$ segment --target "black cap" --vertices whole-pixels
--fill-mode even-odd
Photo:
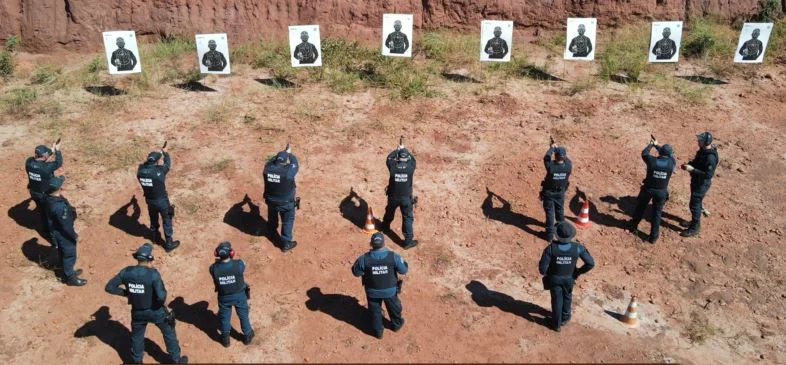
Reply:
[[[658,150],[659,155],[666,156],[672,156],[673,154],[673,149],[671,145],[667,144],[666,144],[659,147]]]
[[[217,256],[221,259],[225,259],[229,257],[230,257],[230,253],[232,249],[231,247],[231,243],[228,241],[224,241],[220,242],[215,251],[216,255]]]
[[[403,148],[399,150],[397,156],[399,160],[407,160],[410,158],[410,154],[408,150],[405,148]]]
[[[158,151],[153,151],[148,154],[147,159],[146,158],[147,163],[152,163],[156,162],[162,157],[162,153]]]
[[[154,259],[153,254],[152,256],[153,246],[150,242],[146,242],[136,250],[132,257],[140,261],[153,261]]]
[[[697,140],[702,142],[702,143],[706,145],[710,145],[712,143],[713,139],[712,134],[708,131],[703,132],[703,133],[696,135]]]
[[[555,150],[555,154],[557,159],[563,159],[566,157],[567,153],[566,148],[564,147],[556,147]]]
[[[384,236],[381,232],[376,232],[372,234],[370,241],[372,248],[377,249],[381,248],[385,246],[384,241]]]
[[[48,147],[44,145],[38,145],[35,149],[35,156],[38,157],[42,157],[46,155],[50,155],[53,151]]]
[[[288,159],[289,156],[287,152],[285,151],[280,151],[275,157],[275,161],[279,163],[285,163]]]
[[[566,221],[562,221],[556,225],[556,230],[557,240],[563,243],[567,243],[572,241],[576,234],[576,231],[573,225]]]
[[[59,190],[62,186],[64,182],[65,178],[64,176],[54,176],[49,179],[49,192],[53,192]]]

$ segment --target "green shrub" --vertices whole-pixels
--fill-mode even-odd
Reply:
[[[245,57],[250,57],[250,63],[253,68],[264,68],[268,69],[274,78],[286,79],[293,74],[289,52],[289,46],[284,43],[276,41],[270,41],[262,40],[255,46],[249,46],[241,51],[248,54],[241,56],[241,60]]]
[[[7,38],[2,52],[0,52],[0,77],[6,78],[13,75],[15,64],[14,66],[13,54],[17,46],[20,42],[18,36],[14,35]]]
[[[604,50],[599,52],[600,76],[602,79],[607,80],[614,75],[622,75],[627,77],[634,81],[638,81],[640,74],[648,66],[648,59],[646,50],[648,49],[648,35],[644,32],[628,28],[615,33],[606,45]]]
[[[154,43],[149,47],[145,47],[145,50],[149,57],[159,60],[173,59],[187,52],[195,52],[196,48],[195,41],[191,38],[187,38],[175,35],[162,35],[158,42]]]
[[[107,65],[104,61],[103,57],[99,56],[95,56],[91,61],[86,67],[87,74],[88,73],[97,73],[101,71],[106,69]]]
[[[39,85],[50,84],[56,81],[60,72],[58,70],[54,70],[51,65],[42,65],[35,68],[32,72],[30,78],[30,83],[35,85]]]
[[[35,89],[29,88],[16,88],[8,91],[1,96],[0,102],[5,113],[16,116],[23,116],[31,114],[33,109],[33,106],[38,97],[38,94]]]
[[[416,44],[416,50],[423,53],[427,59],[432,60],[455,67],[459,67],[476,62],[479,55],[480,44],[477,38],[471,35],[458,33],[434,32],[426,32],[423,36],[420,42]]]
[[[781,13],[780,7],[781,7],[780,1],[776,0],[761,0],[761,10],[750,20],[757,22],[774,22]]]

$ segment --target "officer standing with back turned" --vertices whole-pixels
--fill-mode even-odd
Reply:
[[[218,304],[219,308],[218,315],[220,322],[221,340],[223,347],[229,347],[230,343],[231,320],[232,308],[234,307],[238,315],[244,336],[244,344],[249,345],[255,335],[249,320],[249,307],[248,302],[250,290],[244,279],[245,264],[243,260],[234,259],[235,253],[229,241],[223,241],[213,250],[216,261],[210,266],[209,271],[213,279],[215,290],[218,294]]]
[[[551,145],[544,157],[544,164],[546,171],[546,176],[541,184],[542,188],[540,195],[545,213],[546,219],[546,227],[547,243],[553,240],[555,219],[557,223],[564,221],[564,204],[565,192],[569,185],[569,180],[572,169],[572,161],[566,156],[566,147],[558,147],[552,138]],[[554,154],[554,160],[551,159]]]
[[[46,194],[49,189],[49,180],[54,176],[54,172],[62,166],[63,162],[62,154],[59,148],[59,139],[51,149],[44,145],[40,145],[35,148],[34,156],[27,159],[25,163],[25,167],[28,179],[28,183],[27,187],[32,199],[36,204],[36,210],[40,213],[42,225],[42,229],[48,241],[53,245],[55,244],[52,237],[51,226],[51,222],[49,216],[46,212],[45,205]],[[54,151],[54,161],[52,161],[52,155]]]
[[[711,181],[719,160],[716,147],[712,144],[713,138],[710,132],[706,131],[696,136],[699,149],[693,159],[686,164],[682,165],[682,169],[688,171],[691,176],[691,180],[690,184],[691,192],[689,207],[691,214],[691,220],[688,224],[687,229],[681,232],[681,236],[688,237],[692,237],[698,235],[700,231],[700,221],[703,210],[702,202],[711,185]]]
[[[76,210],[61,193],[61,189],[65,178],[62,176],[50,178],[48,194],[44,206],[49,219],[52,223],[51,230],[54,244],[57,248],[63,273],[63,281],[70,286],[83,286],[88,282],[84,279],[78,277],[83,273],[81,269],[74,269],[77,257],[77,243],[78,235],[74,229],[74,222],[76,219]]]
[[[550,289],[553,326],[554,331],[560,332],[561,327],[571,319],[572,290],[576,279],[581,275],[591,270],[595,265],[594,260],[587,249],[580,243],[573,241],[576,231],[571,223],[564,221],[556,225],[557,239],[549,244],[543,251],[539,264],[539,273],[543,275],[544,289]],[[579,257],[585,264],[580,268],[576,268]]]
[[[163,246],[166,252],[171,252],[180,245],[181,242],[173,239],[173,227],[172,220],[174,216],[174,207],[170,203],[166,188],[166,176],[171,168],[171,160],[169,155],[165,150],[166,144],[158,151],[154,151],[149,153],[144,163],[139,165],[137,177],[143,190],[148,209],[150,220],[150,228],[152,232],[151,240],[155,242],[160,241],[159,222],[159,215],[163,222],[164,232],[166,241]]]
[[[291,150],[288,143],[284,151],[278,152],[275,157],[265,163],[263,172],[264,186],[263,196],[268,208],[268,228],[274,231],[278,229],[279,215],[282,221],[280,250],[286,252],[296,247],[297,242],[293,240],[293,229],[295,217],[295,210],[298,203],[296,196],[296,185],[295,178],[299,170],[298,160]]]
[[[414,216],[413,207],[415,200],[412,195],[413,191],[413,179],[416,166],[416,161],[414,157],[403,145],[403,137],[401,137],[399,146],[387,156],[386,164],[389,171],[389,181],[386,189],[387,197],[387,203],[382,224],[382,231],[390,231],[390,225],[393,221],[396,209],[400,208],[402,215],[402,229],[405,240],[404,245],[404,250],[414,247],[419,243],[414,238],[413,226]]]
[[[152,254],[153,248],[152,244],[146,242],[132,255],[137,261],[137,265],[124,268],[107,283],[105,291],[111,294],[127,297],[131,308],[131,354],[133,363],[143,363],[145,331],[148,323],[153,323],[161,330],[167,350],[173,363],[183,364],[188,363],[188,356],[182,356],[174,326],[175,320],[172,312],[168,311],[165,306],[167,294],[166,289],[159,273],[152,265],[154,258]]]
[[[668,184],[676,164],[673,155],[672,147],[668,144],[660,146],[653,137],[643,151],[641,155],[647,167],[647,174],[637,198],[637,203],[631,222],[630,220],[628,229],[632,232],[636,234],[638,225],[643,217],[646,207],[651,199],[653,203],[652,208],[651,229],[647,241],[654,244],[659,237],[662,210],[669,197],[668,188]],[[654,147],[658,149],[659,157],[650,156],[649,150]]]
[[[357,258],[351,269],[354,276],[362,277],[362,281],[367,297],[369,309],[371,313],[371,323],[374,334],[378,339],[382,339],[384,329],[383,325],[382,304],[384,302],[393,326],[393,331],[398,331],[403,327],[402,306],[398,296],[401,285],[397,275],[405,275],[408,271],[408,265],[400,255],[385,248],[384,235],[379,232],[375,232],[370,239],[371,250]]]

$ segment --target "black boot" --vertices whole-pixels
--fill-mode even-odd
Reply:
[[[630,220],[632,221],[629,221],[626,227],[626,228],[629,232],[634,233],[634,234],[638,232],[638,228],[637,228],[640,222],[641,221],[636,221]]]
[[[281,252],[287,252],[296,247],[297,246],[297,242],[295,241],[283,241],[281,250],[283,251]]]
[[[228,333],[221,335],[221,341],[222,345],[226,348],[230,347],[230,334]]]
[[[189,359],[188,358],[187,356],[181,356],[181,358],[176,362],[179,364],[188,364]]]
[[[166,242],[164,246],[165,251],[168,253],[179,247],[181,241],[177,240],[173,240],[172,236],[167,236],[166,238]]]
[[[688,229],[682,231],[680,235],[684,237],[693,237],[698,235],[700,231],[700,223],[696,222],[696,223],[690,225]]]
[[[647,237],[647,241],[652,244],[655,244],[659,237],[659,235],[650,235]]]
[[[87,281],[87,280],[79,278],[78,276],[74,275],[74,276],[70,278],[65,281],[66,285],[71,286],[82,286],[86,285]]]
[[[410,240],[406,242],[405,241],[403,248],[405,249],[409,249],[414,247],[418,245],[419,242],[416,240]]]
[[[254,331],[252,330],[247,334],[246,334],[244,339],[243,342],[246,345],[252,344],[251,343],[255,335]]]

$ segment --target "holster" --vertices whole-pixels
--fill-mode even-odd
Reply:
[[[166,313],[166,322],[174,329],[176,325],[176,321],[175,314],[173,310],[169,310],[166,306],[163,306],[164,310]]]
[[[245,291],[246,298],[249,299],[251,298],[250,291],[250,286],[246,286]]]
[[[412,200],[412,205],[414,209],[416,207],[418,202],[418,197],[416,196],[414,196],[410,199]]]
[[[295,206],[298,211],[300,209],[300,205],[301,199],[300,197],[296,197],[295,200]]]
[[[396,288],[396,292],[397,294],[401,294],[402,289],[403,285],[403,279],[398,279],[397,281]]]
[[[551,286],[551,283],[548,275],[546,275],[542,277],[543,290],[550,290]]]
[[[170,218],[174,218],[175,216],[175,206],[172,204],[169,205],[168,214]]]

